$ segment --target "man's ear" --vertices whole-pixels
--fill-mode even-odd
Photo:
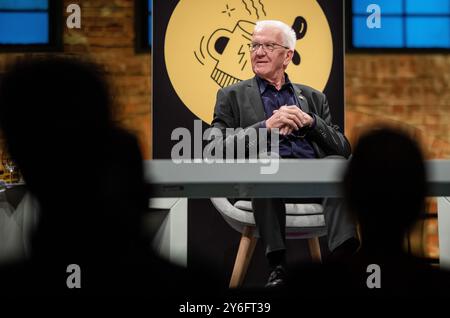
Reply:
[[[292,50],[288,50],[286,54],[285,60],[284,60],[283,64],[285,68],[286,68],[291,61],[292,60],[294,51]]]

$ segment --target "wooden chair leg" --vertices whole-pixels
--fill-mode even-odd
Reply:
[[[318,237],[315,237],[308,239],[308,244],[310,252],[313,262],[317,263],[321,263],[321,254],[319,241]]]
[[[255,248],[257,242],[257,238],[253,237],[253,233],[254,227],[246,226],[242,234],[239,247],[234,266],[229,286],[231,288],[235,288],[240,287],[244,279]]]

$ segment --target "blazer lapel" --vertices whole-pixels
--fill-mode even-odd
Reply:
[[[299,88],[294,84],[293,86],[294,88],[295,97],[298,102],[300,107],[302,110],[302,111],[307,113],[310,111],[309,108],[308,102],[305,96],[302,95],[302,90]]]
[[[247,93],[252,107],[251,107],[255,113],[258,122],[266,119],[266,116],[261,96],[257,82],[256,77],[254,77],[247,87]]]

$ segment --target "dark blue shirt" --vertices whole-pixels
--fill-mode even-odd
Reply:
[[[266,118],[267,119],[271,117],[274,111],[285,105],[296,105],[301,108],[295,97],[294,88],[286,73],[285,78],[285,82],[279,91],[265,80],[257,76],[257,80],[259,87],[265,112]],[[280,135],[279,150],[279,155],[283,158],[316,158],[316,155],[312,146],[306,138],[300,136],[299,131],[293,131],[290,135],[284,136]]]

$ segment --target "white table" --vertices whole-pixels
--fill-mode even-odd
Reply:
[[[154,188],[154,197],[180,197],[199,198],[222,197],[331,197],[340,196],[342,177],[347,161],[338,159],[330,159],[314,160],[284,159],[279,161],[279,171],[275,174],[261,174],[261,168],[268,164],[252,163],[189,163],[177,164],[169,160],[151,160],[145,161],[145,178]],[[443,196],[450,195],[450,161],[444,160],[431,160],[426,162],[428,173],[428,181],[429,196]]]
[[[347,161],[337,159],[305,160],[293,159],[279,160],[278,172],[274,174],[261,174],[261,168],[268,167],[269,163],[186,163],[178,164],[168,160],[151,160],[145,161],[145,180],[154,188],[153,197],[164,198],[199,198],[222,197],[333,197],[341,196],[341,186],[343,174]],[[426,164],[428,174],[427,181],[429,196],[442,197],[450,196],[450,160],[428,160]],[[450,267],[450,203],[443,199],[439,199],[438,209],[439,229],[440,255],[441,265]],[[183,233],[170,241],[168,250],[177,251],[178,258],[171,252],[165,252],[179,263],[184,264],[186,252],[182,249],[186,247],[187,237],[187,222],[181,221],[183,213],[177,209],[177,214],[181,219],[172,217],[167,224],[167,231]]]

